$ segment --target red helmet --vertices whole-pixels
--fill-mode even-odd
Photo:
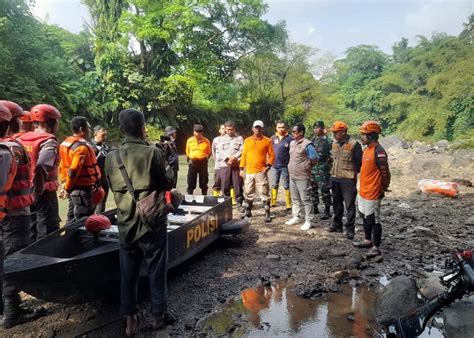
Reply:
[[[112,224],[109,218],[103,215],[95,214],[88,217],[85,222],[85,228],[89,231],[93,233],[100,232],[101,230],[105,230],[110,228]]]
[[[31,116],[31,112],[27,111],[25,111],[24,110],[23,115],[20,116],[20,120],[24,123],[31,123],[32,121]]]
[[[7,122],[11,121],[12,117],[12,114],[6,105],[0,103],[0,122]]]
[[[14,119],[15,118],[22,116],[24,114],[23,112],[23,108],[16,103],[11,101],[3,100],[1,100],[0,103],[4,104],[10,111]]]
[[[374,132],[378,134],[380,134],[382,130],[382,129],[379,123],[375,121],[367,121],[363,123],[363,124],[360,128],[360,132],[364,134],[369,134]]]
[[[57,120],[61,118],[61,114],[54,106],[47,104],[41,104],[34,106],[31,110],[31,117],[32,121],[37,122],[45,122],[50,119],[52,119]]]
[[[92,201],[94,205],[98,205],[104,198],[105,197],[105,193],[104,189],[100,186],[92,190]]]

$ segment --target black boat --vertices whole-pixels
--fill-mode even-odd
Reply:
[[[120,279],[119,256],[118,229],[116,225],[97,234],[90,233],[85,229],[83,220],[57,230],[7,258],[5,262],[5,276],[12,279],[20,289],[42,300],[61,303],[74,303],[87,301],[103,294],[105,290],[117,287]],[[224,234],[240,233],[248,225],[248,221],[232,220],[232,204],[229,198],[219,197],[186,195],[185,199],[176,212],[168,216],[168,232],[169,250],[168,254],[169,268],[175,267],[201,251]],[[112,224],[116,224],[116,209],[103,213],[111,220]]]

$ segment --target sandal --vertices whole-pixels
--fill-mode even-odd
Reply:
[[[126,322],[125,335],[128,337],[133,337],[136,333],[137,335],[138,329],[139,319],[137,315],[135,314],[136,315],[128,316],[126,318]]]
[[[361,242],[353,241],[352,244],[354,247],[359,248],[372,248],[373,245],[372,242],[366,243],[368,242]]]
[[[367,258],[373,258],[381,255],[381,251],[378,248],[374,247],[366,254]]]

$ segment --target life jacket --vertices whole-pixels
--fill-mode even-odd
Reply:
[[[8,194],[7,209],[11,210],[15,210],[30,206],[34,203],[33,185],[31,177],[30,160],[29,156],[20,142],[12,138],[8,138],[6,143],[10,148],[10,149],[15,156],[18,165],[16,174],[11,188]]]
[[[61,163],[60,174],[62,181],[66,177],[72,178],[68,171],[72,162],[72,158],[70,152],[76,150],[78,147],[83,146],[87,147],[88,151],[83,164],[74,183],[74,186],[81,187],[87,187],[96,185],[97,181],[100,179],[101,175],[100,169],[97,163],[96,155],[94,150],[90,144],[86,140],[81,137],[75,136],[70,136],[63,141],[60,146],[60,152]]]
[[[23,146],[26,151],[30,156],[31,181],[35,180],[34,179],[36,169],[36,165],[42,145],[49,140],[53,139],[56,140],[56,137],[53,135],[48,133],[40,132],[39,133],[29,131],[17,138]],[[44,189],[46,191],[57,191],[59,186],[58,177],[58,166],[59,156],[57,156],[52,170],[49,172],[45,182]]]
[[[332,151],[331,155],[333,160],[333,164],[331,170],[331,175],[332,177],[348,179],[355,179],[357,174],[355,170],[355,164],[353,160],[353,152],[356,142],[353,138],[348,138],[350,139],[341,146],[338,142],[332,142]]]
[[[20,132],[16,133],[10,138],[15,139],[16,139],[20,137],[26,133],[27,132]]]
[[[17,163],[14,155],[7,144],[0,139],[0,150],[3,150],[4,152],[8,152],[12,155],[12,160],[11,164],[9,168],[8,175],[7,179],[4,185],[0,187],[0,220],[2,220],[6,217],[7,213],[7,208],[8,192],[12,187],[16,172],[17,168]]]

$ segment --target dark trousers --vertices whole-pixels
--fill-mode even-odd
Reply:
[[[356,182],[353,180],[337,180],[331,179],[332,191],[333,203],[334,215],[333,222],[333,226],[340,229],[343,225],[342,220],[344,212],[344,203],[346,210],[346,224],[344,224],[348,230],[353,230],[355,226],[355,201],[357,193]]]
[[[222,168],[215,168],[214,171],[214,183],[212,187],[213,191],[221,191],[222,189],[222,183],[221,181],[222,177],[220,173],[221,169]]]
[[[95,212],[96,214],[100,214],[104,212],[106,209],[106,204],[109,192],[109,188],[108,184],[102,184],[102,188],[104,189],[105,194],[103,199],[95,208]]]
[[[191,195],[196,187],[198,175],[199,177],[199,187],[203,192],[207,192],[209,178],[208,169],[208,163],[207,159],[202,160],[189,160],[189,166],[187,180],[187,193]]]
[[[142,237],[133,243],[121,244],[120,249],[121,289],[121,306],[120,311],[122,315],[132,315],[138,312],[137,301],[137,297],[138,281],[143,260],[145,261],[149,282],[152,314],[157,316],[164,314],[167,308],[167,276],[168,242],[166,226],[162,229],[157,232],[148,232]]]
[[[178,179],[178,171],[176,170],[174,170],[173,186],[173,188],[176,188]]]
[[[17,216],[11,216],[7,217],[1,222],[2,230],[2,244],[0,249],[1,251],[2,271],[3,273],[3,262],[4,258],[24,248],[29,245],[31,241],[30,236],[30,231],[31,219],[30,215],[19,215]],[[16,317],[18,310],[21,300],[19,294],[20,291],[12,281],[8,279],[4,279],[2,284],[3,290],[3,295],[9,306],[6,309],[8,313],[4,314],[9,318]]]
[[[44,191],[42,195],[36,196],[35,201],[31,209],[34,213],[31,217],[31,223],[30,238],[34,241],[45,236],[59,228],[60,218],[59,219],[58,201],[57,196],[55,191]]]
[[[223,191],[225,196],[230,196],[231,187],[233,187],[235,194],[235,198],[237,202],[242,203],[244,199],[243,194],[243,180],[240,175],[240,171],[239,167],[233,167],[227,166],[219,169],[220,181],[221,185],[220,187],[221,191]]]
[[[92,188],[84,188],[80,189],[72,190],[68,197],[69,203],[68,208],[67,219],[66,224],[69,224],[91,215],[94,213],[94,206],[92,202]]]

